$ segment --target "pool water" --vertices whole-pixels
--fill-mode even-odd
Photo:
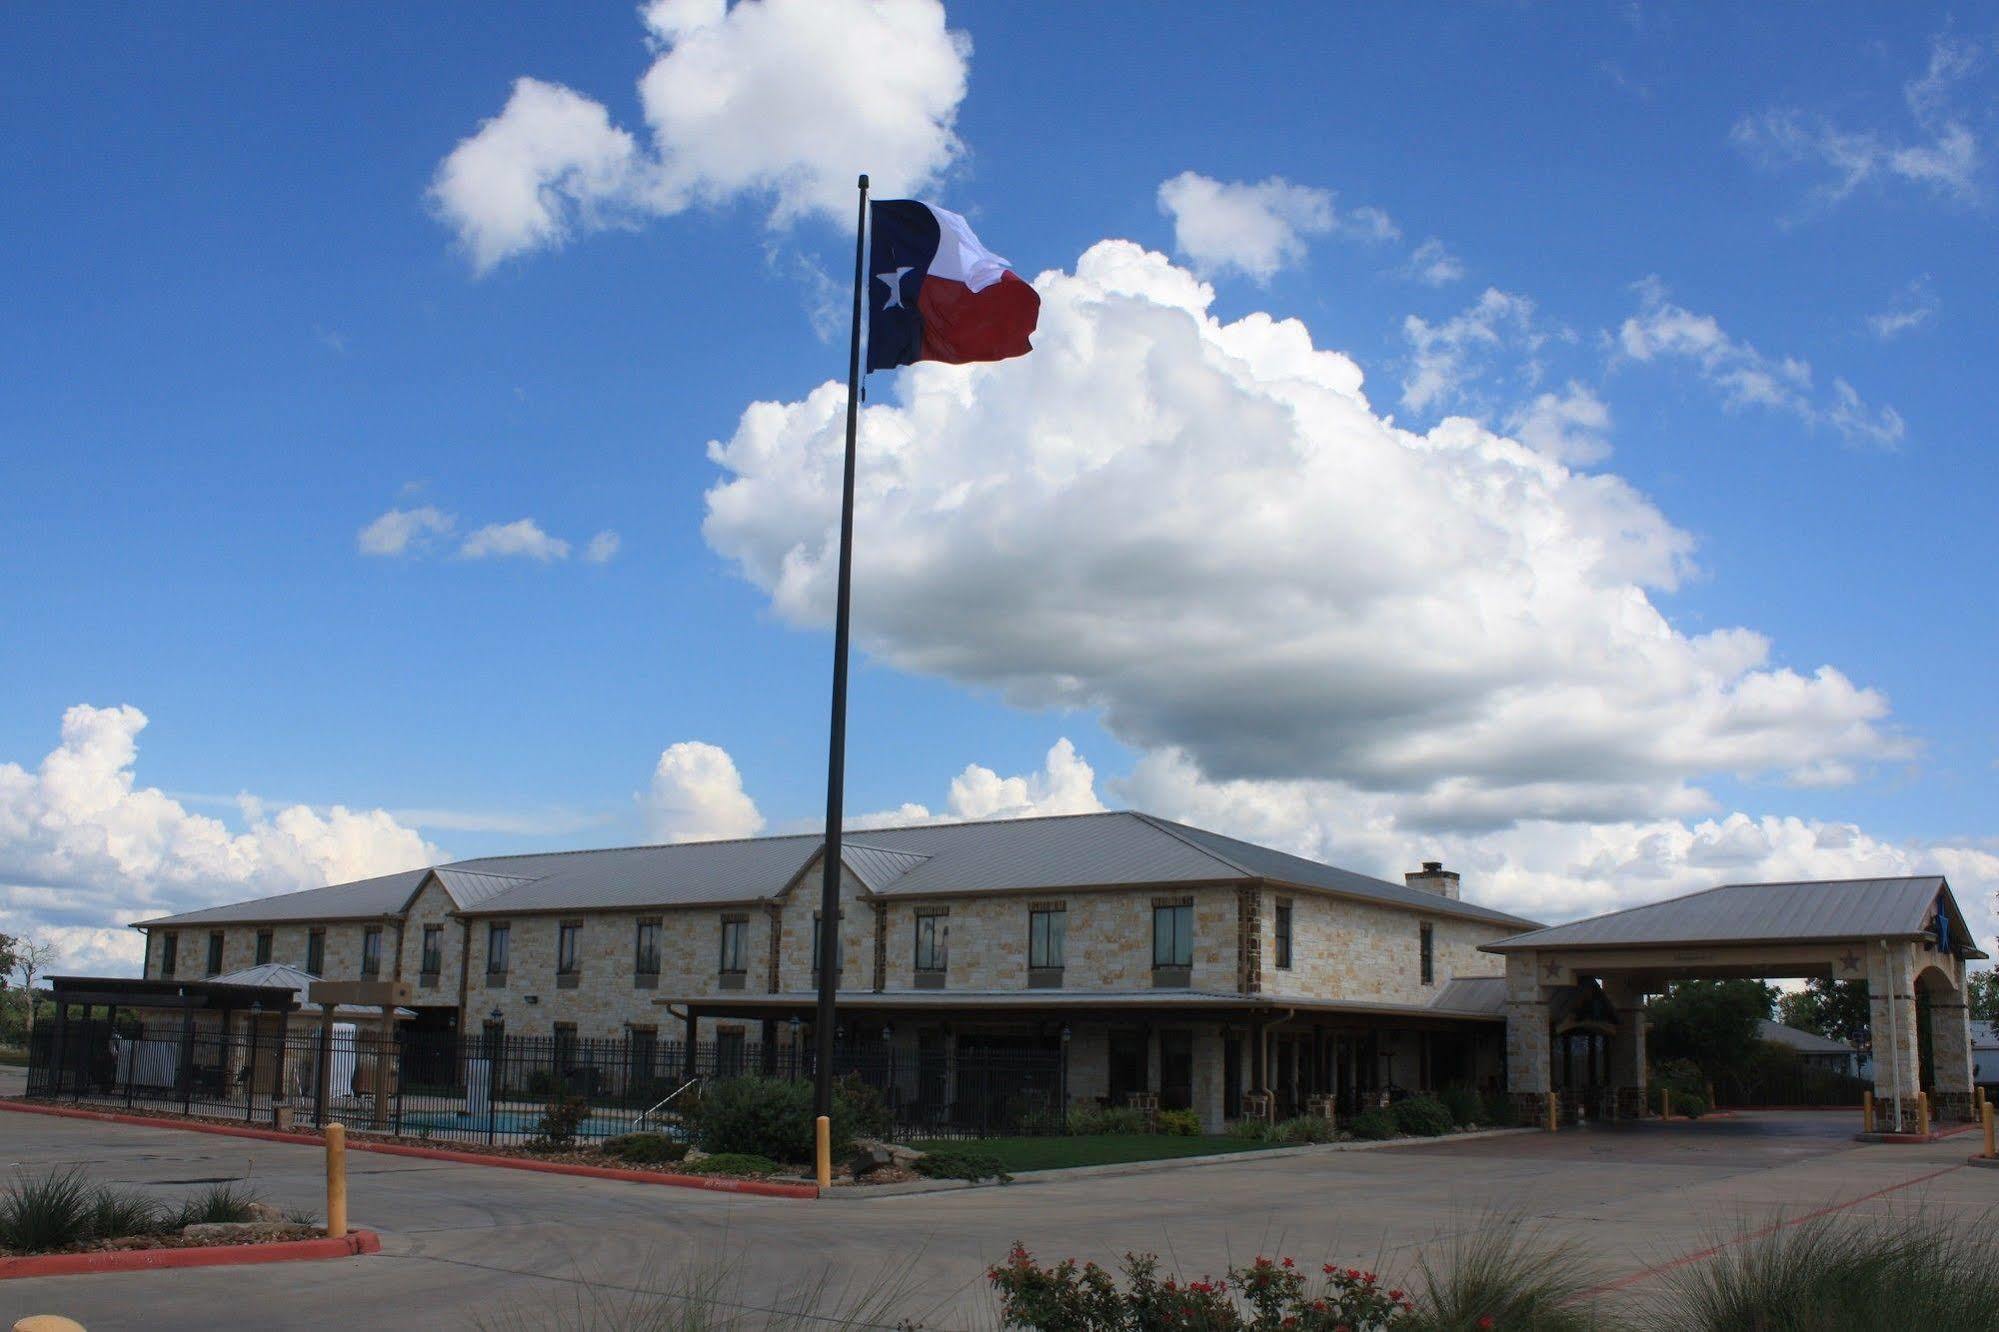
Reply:
[[[404,1133],[429,1131],[482,1136],[491,1128],[497,1135],[532,1136],[539,1132],[541,1111],[500,1110],[492,1115],[464,1115],[448,1111],[406,1111],[400,1119]],[[598,1112],[591,1115],[577,1127],[578,1137],[598,1138],[632,1132],[637,1113],[614,1113]]]

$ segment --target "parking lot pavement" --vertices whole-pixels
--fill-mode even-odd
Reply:
[[[1806,1113],[1433,1143],[1377,1151],[1232,1161],[1127,1177],[1063,1180],[835,1204],[752,1198],[356,1153],[349,1155],[353,1221],[383,1234],[382,1255],[337,1261],[0,1283],[0,1326],[31,1311],[68,1313],[89,1328],[207,1329],[250,1308],[264,1329],[399,1326],[420,1310],[425,1327],[566,1326],[581,1302],[623,1301],[630,1289],[657,1289],[694,1268],[731,1263],[733,1298],[759,1305],[825,1273],[864,1284],[899,1273],[921,1292],[911,1313],[933,1328],[973,1324],[984,1268],[1018,1238],[1040,1254],[1115,1260],[1127,1250],[1158,1251],[1180,1272],[1214,1271],[1263,1251],[1405,1271],[1417,1252],[1515,1212],[1554,1239],[1581,1241],[1608,1273],[1633,1273],[1712,1242],[1737,1226],[1840,1204],[1862,1214],[1921,1206],[1966,1215],[1999,1201],[1999,1172],[1962,1169],[1968,1138],[1921,1146],[1858,1146],[1850,1116]],[[13,1169],[79,1161],[97,1178],[170,1193],[217,1179],[242,1179],[278,1206],[318,1208],[324,1163],[315,1148],[162,1130],[0,1113],[0,1161]]]

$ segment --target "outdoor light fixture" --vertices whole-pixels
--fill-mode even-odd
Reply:
[[[495,1024],[499,1024],[503,1019],[503,1012],[496,1006],[491,1011],[489,1015],[489,1020]]]
[[[882,1042],[887,1043],[892,1040],[893,1032],[892,1023],[885,1022],[882,1028],[881,1034]]]
[[[1066,1045],[1071,1039],[1072,1032],[1070,1026],[1065,1022],[1060,1030],[1059,1036],[1062,1043]]]

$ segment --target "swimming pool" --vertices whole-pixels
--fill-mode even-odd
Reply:
[[[463,1114],[453,1111],[405,1111],[400,1120],[403,1134],[439,1133],[484,1137],[490,1129],[497,1136],[529,1137],[538,1134],[542,1115],[540,1110],[501,1109],[491,1114]],[[576,1129],[578,1137],[599,1138],[633,1132],[638,1112],[597,1111],[588,1116]],[[655,1126],[660,1131],[668,1131],[666,1126]]]

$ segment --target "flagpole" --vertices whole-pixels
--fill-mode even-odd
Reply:
[[[836,1001],[840,953],[839,920],[847,685],[850,627],[850,593],[858,411],[861,377],[861,328],[864,305],[868,176],[858,177],[858,205],[839,554],[829,747],[826,818],[821,888],[817,1001],[815,1114],[831,1115]]]

